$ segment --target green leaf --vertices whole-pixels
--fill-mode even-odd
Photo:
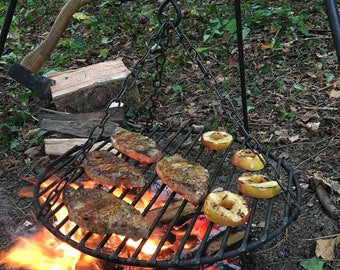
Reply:
[[[10,146],[12,149],[16,149],[17,148],[21,145],[19,141],[18,140],[13,138],[10,142]]]
[[[100,50],[99,57],[106,57],[108,55],[109,49],[107,48],[103,48],[105,49]]]
[[[299,29],[301,33],[307,36],[309,35],[309,31],[306,25],[302,20],[299,24]]]
[[[17,99],[20,101],[25,102],[23,101],[28,101],[29,99],[32,95],[32,93],[30,92],[26,92],[28,93],[24,93],[18,94]]]
[[[230,20],[226,26],[226,27],[230,34],[231,34],[235,33],[237,28],[236,23],[236,19],[231,19],[233,20]]]
[[[280,79],[277,81],[277,85],[279,88],[283,87],[284,83],[285,82],[281,79]]]
[[[209,47],[198,47],[200,48],[196,48],[196,51],[200,53],[201,52],[203,52],[209,50]]]
[[[87,20],[91,19],[91,17],[87,15],[82,12],[77,12],[75,13],[71,16],[75,19],[80,21]]]
[[[249,106],[251,105],[247,106],[247,111],[248,113],[256,107],[252,106]]]
[[[203,37],[203,41],[206,42],[208,40],[210,40],[208,39],[212,36],[209,34],[204,34]]]
[[[46,130],[40,130],[37,136],[39,138],[43,137],[44,135],[48,133],[48,131]]]
[[[218,127],[218,122],[216,120],[212,120],[212,121],[210,125],[210,129],[212,130],[216,130]]]
[[[294,111],[287,112],[285,109],[281,109],[283,110],[280,110],[280,119],[281,121],[285,121],[285,120],[293,118],[296,114]]]
[[[111,39],[107,37],[102,37],[101,42],[103,44],[107,44],[113,41],[111,40],[113,39]]]
[[[314,257],[313,258],[306,260],[300,262],[300,265],[306,270],[321,270],[323,269],[324,261],[321,260]]]
[[[181,95],[179,94],[183,94],[183,90],[181,86],[179,85],[174,85],[172,88],[172,89],[174,92],[175,93]]]
[[[326,82],[329,83],[334,79],[334,75],[333,74],[326,77]]]
[[[248,35],[250,33],[250,29],[248,28],[243,28],[242,31],[242,36],[244,40]]]
[[[295,83],[294,86],[293,86],[296,91],[296,94],[300,94],[304,89],[302,85]]]

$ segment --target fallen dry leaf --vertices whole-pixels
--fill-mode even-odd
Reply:
[[[318,75],[316,73],[312,72],[307,72],[306,74],[310,77],[314,78],[318,78]]]
[[[334,193],[340,194],[340,183],[338,181],[332,180],[331,179],[330,183],[333,188]]]
[[[331,183],[327,178],[323,176],[321,172],[318,171],[313,174],[313,175],[315,179],[315,180],[319,181],[324,188],[328,193],[333,194],[334,190],[333,187]]]
[[[272,49],[274,45],[270,43],[271,44],[264,44],[259,47],[263,50],[265,50]]]
[[[316,244],[315,253],[318,258],[321,258],[327,260],[333,260],[335,256],[334,255],[334,251],[336,247],[340,242],[340,236],[337,236],[337,237],[329,239],[318,239],[316,242]]]
[[[315,112],[311,111],[309,111],[303,114],[304,115],[299,115],[298,118],[302,120],[305,124],[306,123],[312,119],[317,119],[318,117],[318,116]]]
[[[340,91],[334,90],[333,89],[330,93],[330,97],[333,98],[340,98]]]
[[[290,137],[289,136],[289,141],[292,143],[298,140],[299,140],[299,135],[298,134]]]
[[[37,147],[32,147],[27,149],[24,153],[26,155],[32,159],[36,158],[39,154],[40,150],[40,148],[36,146]]]

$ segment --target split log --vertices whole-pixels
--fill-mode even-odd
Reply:
[[[104,112],[94,112],[92,113],[68,114],[42,114],[38,115],[38,119],[40,124],[40,128],[51,132],[55,132],[59,133],[74,136],[72,137],[88,138],[92,131],[95,126],[99,124],[102,119],[104,115]],[[106,124],[104,129],[103,136],[110,136],[114,130],[118,125],[123,125],[124,121],[124,112],[122,108],[114,108],[115,112],[113,116],[109,118]]]
[[[183,201],[181,200],[179,201],[171,202],[170,204],[161,217],[159,222],[163,224],[166,224],[173,220],[177,214],[178,211],[182,205]],[[163,209],[163,207],[159,207],[151,210],[145,215],[145,219],[149,226],[150,226],[153,222],[160,214]],[[181,217],[195,213],[197,209],[197,207],[189,203],[187,203],[184,208],[180,214],[180,218]]]
[[[212,256],[222,248],[224,250],[229,248],[235,244],[239,243],[244,237],[244,231],[240,230],[241,231],[232,232],[230,233],[228,238],[225,244],[225,247],[222,247],[222,242],[224,235],[224,233],[219,234],[218,236],[213,238],[207,243],[206,248],[204,254],[206,256]]]
[[[61,139],[45,139],[44,141],[45,149],[45,153],[48,155],[62,155],[73,147],[75,146],[79,146],[85,143],[88,140],[85,138],[63,138]],[[103,150],[107,150],[112,145],[109,143],[100,149]],[[95,143],[92,148],[93,149],[94,149],[99,146],[100,146],[101,142],[97,143]]]
[[[56,84],[51,87],[51,95],[56,107],[59,111],[72,112],[90,112],[102,110],[108,103],[111,99],[119,94],[122,88],[122,83],[127,77],[130,72],[120,58],[116,60],[108,61],[73,70],[69,70],[62,72],[54,73],[49,75],[49,78],[55,80]],[[124,96],[122,100],[125,105],[138,104],[140,99],[138,91],[134,88],[129,90]]]

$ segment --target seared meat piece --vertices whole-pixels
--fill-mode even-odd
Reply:
[[[209,174],[208,170],[199,164],[185,159],[178,154],[172,155],[174,156],[165,157],[158,162],[156,166],[156,170],[157,174],[163,182],[167,185],[174,191],[182,195],[183,197],[194,205],[198,205],[199,203],[203,201],[208,192],[208,186]]]
[[[140,162],[145,163],[154,163],[158,161],[162,158],[162,152],[157,146],[155,142],[151,139],[139,133],[132,132],[122,128],[121,127],[117,127],[111,136],[111,142],[112,146],[120,152],[129,157]]]
[[[138,187],[142,187],[146,184],[142,174],[139,169],[134,166],[129,164],[123,160],[112,153],[107,151],[93,151],[86,154],[85,158],[82,164],[86,173],[91,179],[93,181],[103,184],[119,187],[129,188]]]
[[[63,196],[63,200],[68,210],[69,219],[74,222],[79,226],[88,230],[88,231],[100,234],[109,234],[113,233],[126,236],[135,240],[142,238],[147,238],[149,233],[148,227],[146,222],[138,210],[131,205],[115,196],[102,190],[86,189],[75,189],[67,187],[64,191]]]

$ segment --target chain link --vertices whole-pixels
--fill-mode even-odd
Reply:
[[[86,142],[76,156],[77,164],[72,163],[67,171],[71,171],[73,166],[79,166],[83,159],[85,153],[89,151],[95,143],[99,141],[104,133],[105,125],[109,118],[116,112],[109,109],[113,103],[117,103],[119,108],[122,103],[122,99],[126,92],[134,88],[144,68],[146,62],[152,53],[157,53],[155,60],[156,66],[156,70],[153,82],[154,90],[150,95],[150,103],[147,108],[149,116],[145,125],[151,127],[155,119],[154,114],[159,93],[157,90],[161,87],[164,64],[166,60],[164,50],[166,43],[165,38],[169,39],[170,32],[175,33],[178,41],[183,47],[185,55],[190,58],[191,61],[198,66],[203,76],[203,81],[211,91],[216,93],[221,102],[221,106],[223,111],[234,126],[241,134],[245,139],[246,146],[261,150],[262,148],[259,142],[252,136],[248,132],[244,126],[242,120],[236,111],[236,108],[231,100],[225,96],[219,88],[218,81],[211,71],[205,67],[202,57],[192,44],[179,25],[181,17],[181,12],[175,0],[165,0],[158,11],[158,18],[160,23],[160,27],[150,38],[146,46],[146,51],[142,57],[132,68],[131,73],[127,76],[123,82],[121,90],[118,95],[112,98],[108,103],[105,109],[105,114],[98,125],[94,127]],[[175,19],[170,19],[166,20],[163,13],[166,7],[171,4],[176,12]]]

